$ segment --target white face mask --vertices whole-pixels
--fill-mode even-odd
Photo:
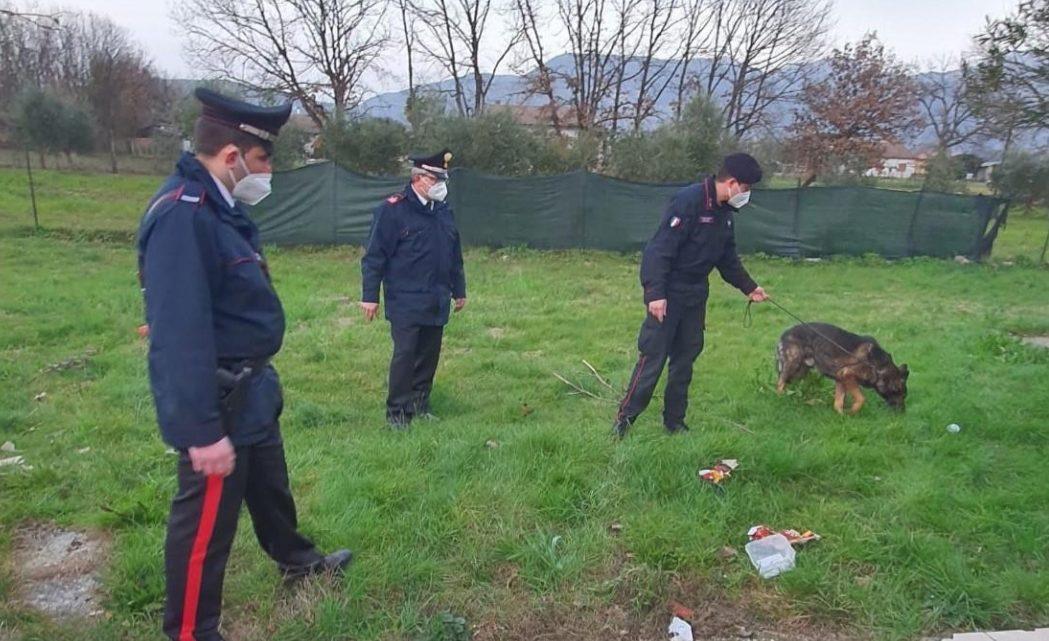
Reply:
[[[751,192],[749,191],[742,191],[732,196],[728,199],[727,204],[737,210],[749,203]]]
[[[444,181],[440,181],[436,183],[428,190],[427,197],[432,200],[439,202],[443,202],[448,194],[447,183]]]
[[[255,205],[269,195],[272,190],[271,185],[272,173],[250,173],[242,156],[238,155],[238,164],[245,174],[243,178],[237,180],[232,170],[230,170],[230,178],[235,182],[231,194],[234,198],[248,205]]]

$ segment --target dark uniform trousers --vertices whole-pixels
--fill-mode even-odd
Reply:
[[[228,477],[206,476],[194,471],[187,452],[183,451],[179,457],[177,474],[178,490],[173,500],[168,525],[166,548],[167,604],[164,620],[164,631],[172,641],[218,641],[222,588],[226,564],[234,538],[242,501],[247,504],[257,538],[263,550],[283,568],[310,566],[323,558],[311,542],[298,532],[295,504],[290,490],[283,446],[280,439],[259,445],[237,447],[235,469]]]
[[[668,299],[666,315],[661,323],[649,313],[640,329],[638,340],[639,357],[627,389],[627,393],[620,405],[619,418],[627,418],[633,421],[648,405],[665,366],[669,358],[669,369],[664,400],[664,424],[671,425],[684,421],[688,404],[688,389],[692,379],[694,362],[702,351],[704,344],[705,298],[694,300],[682,300],[671,295]]]
[[[416,325],[400,326],[391,324],[391,332],[394,346],[390,365],[387,406],[387,417],[391,420],[410,420],[415,415],[430,412],[429,399],[440,356],[444,327],[440,325]]]

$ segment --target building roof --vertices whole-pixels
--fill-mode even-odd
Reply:
[[[513,119],[520,124],[527,126],[553,126],[553,108],[549,105],[536,106],[524,105],[509,105],[498,104],[487,107],[492,112],[509,112]],[[570,129],[578,126],[575,110],[567,106],[561,106],[557,108],[557,117],[561,128]]]
[[[916,152],[897,142],[892,142],[883,144],[882,159],[908,159],[919,160],[927,158],[927,154],[920,152]]]

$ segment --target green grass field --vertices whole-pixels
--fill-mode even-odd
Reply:
[[[285,385],[284,435],[303,529],[323,547],[351,546],[358,558],[342,585],[320,581],[285,589],[243,519],[227,577],[225,626],[232,640],[459,639],[454,625],[441,625],[442,612],[462,615],[481,639],[664,638],[668,599],[775,629],[808,630],[812,639],[831,629],[874,639],[910,639],[948,630],[1049,625],[1049,491],[1044,464],[1049,455],[1048,352],[1022,345],[1013,334],[1049,334],[1047,271],[1033,265],[1047,229],[1045,218],[1019,217],[1005,230],[994,262],[978,266],[939,261],[830,260],[817,263],[748,258],[750,271],[780,302],[803,316],[872,334],[912,371],[907,414],[895,415],[874,397],[858,417],[840,418],[831,411],[832,383],[812,378],[781,399],[774,394],[773,344],[791,321],[770,306],[756,307],[753,327],[742,327],[743,297],[713,278],[706,351],[697,363],[687,435],[666,437],[654,406],[621,444],[609,438],[614,396],[585,369],[584,358],[620,388],[629,376],[641,319],[636,255],[473,249],[466,255],[471,304],[449,327],[433,405],[443,420],[399,435],[383,429],[384,378],[391,348],[386,323],[365,324],[358,315],[359,251],[351,248],[270,250],[270,263],[289,318],[285,347],[275,361]],[[93,626],[57,625],[13,604],[17,588],[9,562],[0,573],[0,638],[93,641],[157,639],[162,601],[162,540],[175,463],[158,438],[145,371],[145,345],[134,333],[142,318],[131,233],[157,178],[41,174],[41,233],[33,233],[20,173],[0,170],[0,441],[12,440],[34,470],[0,469],[0,555],[7,559],[19,524],[42,520],[101,532],[113,542],[104,580],[107,614]],[[747,528],[757,523],[817,531],[825,538],[799,551],[797,569],[772,581],[761,581],[742,553]],[[738,458],[742,463],[721,497],[696,481],[695,470],[720,458]],[[602,399],[569,395],[555,372],[583,385]],[[718,555],[725,545],[741,551],[734,559]]]

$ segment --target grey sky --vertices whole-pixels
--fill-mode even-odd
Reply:
[[[957,55],[969,47],[971,35],[980,30],[987,15],[1002,16],[1010,12],[1017,4],[1016,0],[837,0],[835,6],[833,41],[837,45],[856,40],[869,30],[876,30],[882,41],[904,61],[923,64],[945,54]],[[171,77],[194,77],[193,71],[183,58],[178,27],[169,17],[169,0],[60,0],[62,6],[79,10],[88,10],[108,16],[117,23],[129,29],[151,57],[162,74]],[[385,65],[395,73],[403,65],[392,51]],[[381,89],[399,88],[399,80],[386,78]]]

